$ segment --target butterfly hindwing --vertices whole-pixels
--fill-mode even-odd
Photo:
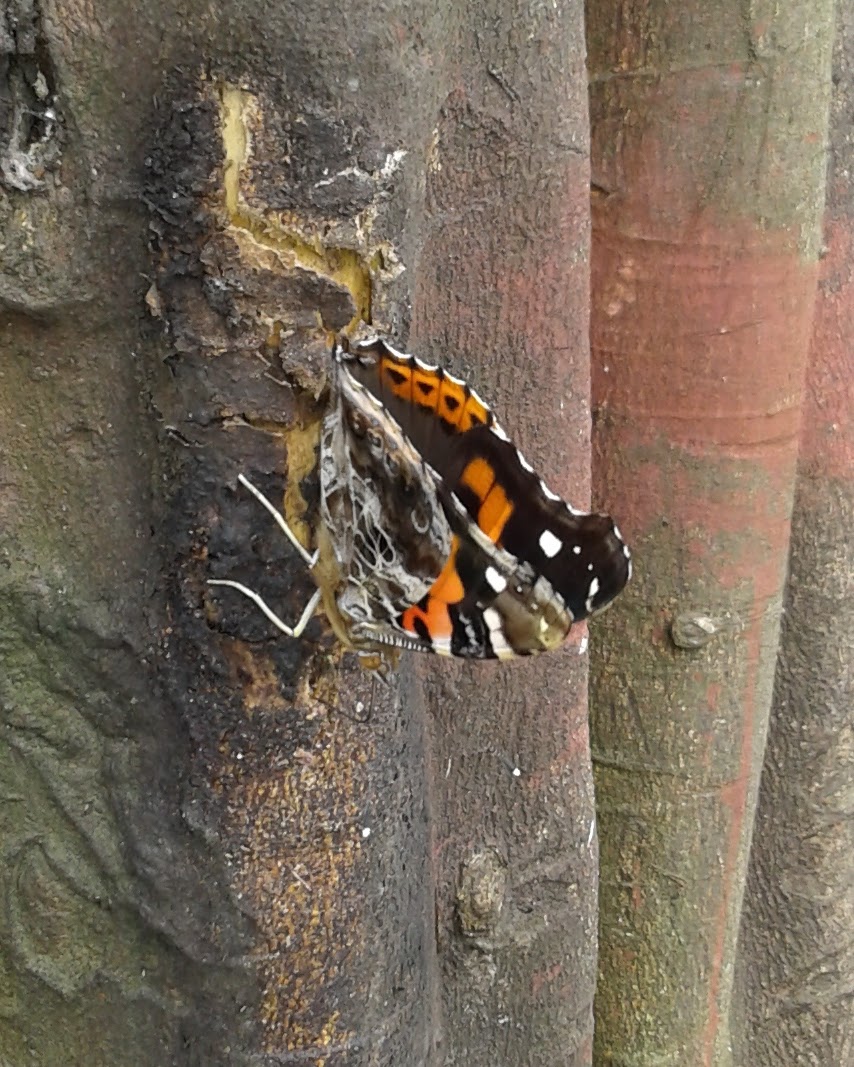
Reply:
[[[421,599],[435,582],[450,551],[451,531],[437,498],[434,480],[425,477],[421,459],[400,429],[371,394],[349,378],[345,371],[338,377],[329,411],[324,422],[321,446],[321,516],[337,560],[341,586],[337,593],[338,608],[353,627],[357,642],[361,631],[375,622],[396,618],[405,608]]]

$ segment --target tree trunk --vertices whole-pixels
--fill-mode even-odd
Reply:
[[[804,364],[809,335],[823,189],[832,10],[830,2],[751,11],[749,24],[739,5],[655,2],[638,8],[618,2],[588,6],[594,197],[592,319],[596,492],[619,513],[635,551],[637,580],[604,627],[607,635],[593,668],[591,733],[603,848],[597,1042],[599,1063],[642,1062],[721,1065],[731,1063],[729,1022],[735,947],[771,693],[788,544]]]
[[[213,1051],[233,1027],[254,986],[251,972],[228,965],[247,945],[248,924],[222,877],[223,861],[190,824],[185,784],[190,750],[180,708],[164,694],[160,664],[165,605],[156,430],[142,387],[142,368],[157,358],[157,336],[141,328],[147,264],[147,212],[139,197],[144,147],[151,140],[152,98],[161,82],[156,59],[160,31],[115,5],[95,13],[68,6],[61,16],[23,4],[4,12],[0,81],[0,227],[4,248],[0,290],[0,689],[0,878],[4,904],[0,921],[0,1062],[121,1066],[173,1063],[188,1042]]]
[[[3,830],[0,1059],[11,1063],[164,1064],[390,1064],[589,1062],[594,958],[595,862],[582,661],[574,651],[508,670],[422,663],[403,666],[401,691],[372,686],[313,621],[303,642],[284,639],[239,595],[205,586],[209,577],[243,579],[292,620],[311,593],[312,581],[267,514],[235,481],[245,471],[306,535],[316,505],[315,450],[330,333],[365,319],[405,344],[412,301],[419,350],[478,380],[550,482],[582,504],[587,491],[587,149],[580,5],[543,9],[398,3],[325,6],[240,2],[225,9],[133,7],[108,2],[92,8],[14,12],[5,25],[7,116],[0,116],[0,174],[5,243],[0,461]]]
[[[492,1],[458,6],[458,23],[443,56],[443,98],[428,166],[423,244],[418,264],[413,323],[417,346],[431,358],[469,372],[518,434],[517,444],[554,489],[583,507],[589,494],[588,315],[588,152],[582,9],[575,1],[536,8]],[[436,801],[435,860],[437,920],[448,1063],[525,1065],[589,1063],[592,1045],[592,999],[595,971],[595,843],[586,713],[586,661],[578,656],[579,633],[571,649],[511,666],[418,663],[431,711],[431,782]]]
[[[769,740],[762,781],[738,961],[743,1023],[738,1061],[758,1067],[774,1067],[782,1063],[854,1065],[854,1019],[851,1008],[854,960],[850,935],[854,918],[854,800],[851,777],[851,747],[854,724],[854,477],[854,262],[854,180],[851,173],[851,116],[854,111],[854,14],[849,4],[839,6],[824,249],[813,330],[793,522],[790,572]]]

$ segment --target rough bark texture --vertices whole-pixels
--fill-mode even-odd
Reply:
[[[433,980],[433,902],[427,863],[423,729],[394,696],[342,658],[317,620],[302,641],[286,640],[233,591],[206,592],[207,576],[244,580],[293,621],[312,592],[311,578],[266,513],[235,484],[241,470],[282,504],[294,527],[305,529],[316,503],[315,450],[330,333],[369,315],[388,329],[401,319],[409,296],[399,237],[409,196],[416,196],[426,150],[418,108],[431,100],[431,76],[405,60],[418,12],[377,7],[337,18],[334,32],[320,12],[301,21],[299,10],[257,8],[264,17],[263,54],[249,47],[199,79],[167,114],[150,158],[148,191],[160,260],[156,301],[172,339],[168,378],[157,383],[156,403],[172,433],[170,534],[178,565],[169,648],[175,691],[192,694],[186,710],[193,751],[193,811],[229,860],[229,887],[254,921],[255,938],[247,954],[259,986],[253,1014],[261,1062],[427,1063],[435,1040]],[[369,28],[395,18],[400,39],[379,77]],[[393,105],[399,98],[418,100],[409,114]],[[222,37],[221,56],[238,54]]]
[[[166,9],[118,4],[35,9],[22,0],[1,26],[3,97],[15,106],[0,118],[0,202],[5,244],[0,289],[4,338],[0,403],[0,710],[0,885],[0,1061],[18,1064],[390,1064],[589,1062],[594,961],[595,859],[581,660],[571,651],[511,674],[424,665],[436,711],[432,757],[425,756],[425,700],[409,663],[401,698],[345,663],[316,621],[302,643],[285,640],[238,594],[205,586],[208,576],[244,579],[289,619],[305,604],[312,582],[265,512],[235,484],[244,470],[305,530],[315,502],[314,453],[329,333],[363,317],[405,343],[413,288],[421,349],[479,380],[554,485],[582,503],[587,487],[587,149],[580,5],[575,1],[534,13],[514,5],[241,3]],[[441,816],[430,854],[427,768]]]
[[[618,2],[588,5],[594,198],[592,310],[594,465],[597,493],[617,510],[636,557],[636,579],[626,599],[608,616],[602,655],[593,663],[592,736],[602,848],[599,992],[597,998],[597,1062],[728,1065],[734,954],[773,678],[789,532],[805,358],[809,336],[822,199],[832,13],[830,2],[785,6],[663,2],[639,6]]]
[[[494,403],[525,453],[555,489],[582,505],[588,497],[589,435],[587,331],[589,175],[582,9],[575,1],[542,6],[479,2],[458,6],[459,28],[442,66],[444,90],[427,177],[424,246],[419,259],[412,330],[419,350],[468,374]],[[595,957],[595,846],[585,698],[586,664],[575,648],[513,666],[418,663],[433,714],[431,771],[437,816],[435,854],[439,951],[445,1012],[446,1062],[476,1065],[581,1064],[590,1062]]]
[[[854,110],[854,11],[843,3],[838,12],[825,236],[813,330],[792,531],[792,550],[773,711],[760,795],[739,950],[739,982],[742,1017],[738,1062],[764,1067],[781,1064],[854,1065],[854,945],[854,787],[851,774],[854,721],[854,419],[854,196],[852,117]]]
[[[78,7],[13,12],[5,88],[26,115],[39,105],[54,112],[22,133],[5,126],[2,209],[5,234],[0,497],[3,542],[0,779],[4,908],[0,930],[0,1060],[11,1063],[158,1064],[427,1062],[434,1039],[431,948],[434,922],[427,863],[421,729],[389,695],[370,694],[370,679],[341,670],[317,627],[305,645],[281,640],[238,597],[212,596],[203,583],[212,572],[256,581],[284,615],[298,608],[311,584],[263,512],[234,492],[235,474],[244,469],[275,496],[291,468],[286,505],[296,515],[311,495],[312,427],[322,375],[323,333],[370,311],[395,333],[406,315],[407,287],[395,241],[421,181],[428,151],[433,78],[418,30],[436,13],[408,2],[324,10],[279,4],[187,9],[182,21],[154,5]],[[265,377],[266,371],[304,386],[292,392]],[[34,150],[53,137],[54,154]]]
[[[159,484],[154,427],[141,389],[141,367],[155,350],[141,330],[148,215],[138,195],[158,71],[138,57],[158,54],[158,31],[123,20],[126,37],[109,32],[120,11],[103,10],[98,23],[73,3],[65,6],[61,22],[23,2],[4,12],[2,70],[3,142],[0,148],[0,230],[4,246],[0,290],[0,796],[0,1018],[0,1061],[11,1064],[85,1063],[107,1067],[172,1063],[188,1042],[211,1055],[253,992],[251,972],[223,965],[246,945],[247,922],[223,881],[223,861],[187,826],[181,782],[189,754],[186,727],[160,685],[158,639],[164,616],[156,496]]]

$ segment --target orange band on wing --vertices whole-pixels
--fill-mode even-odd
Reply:
[[[454,535],[451,544],[451,550],[445,565],[425,598],[423,607],[416,605],[407,609],[401,616],[402,627],[415,636],[419,636],[415,623],[420,618],[432,639],[450,637],[453,626],[448,609],[449,605],[460,602],[465,595],[465,589],[456,567],[456,558],[459,547],[459,539]]]
[[[490,414],[483,404],[474,397],[470,395],[464,407],[463,412],[457,424],[460,431],[465,432],[469,430],[474,426],[485,425],[490,424]]]
[[[495,482],[495,472],[490,463],[483,458],[477,457],[469,462],[464,469],[460,478],[461,483],[469,488],[482,503],[486,498]]]
[[[499,543],[504,527],[513,511],[513,505],[508,499],[504,491],[500,485],[495,484],[483,501],[478,513],[478,525],[485,535],[494,543]]]
[[[421,637],[415,624],[418,619],[422,621],[431,639],[440,638],[449,638],[452,633],[452,623],[448,609],[448,605],[428,595],[424,608],[417,605],[409,608],[401,615],[401,623],[403,628],[414,636]]]
[[[380,362],[380,375],[383,386],[399,399],[435,411],[448,424],[460,432],[468,431],[474,426],[490,424],[493,416],[482,402],[475,398],[464,384],[449,380],[441,371],[424,369],[410,362],[408,358],[398,359],[386,355]]]
[[[381,363],[381,375],[384,386],[396,396],[408,402],[412,402],[412,373],[409,365],[389,358],[384,358]]]
[[[455,428],[459,425],[460,420],[464,413],[467,400],[466,390],[464,386],[446,377],[441,382],[438,410],[441,418]]]
[[[466,593],[456,567],[456,558],[459,546],[459,540],[455,535],[452,539],[451,551],[442,571],[431,588],[428,595],[431,599],[435,599],[445,604],[452,604],[460,602]]]
[[[435,371],[426,371],[416,366],[412,372],[412,402],[418,405],[428,407],[433,410],[437,408],[439,397],[439,388],[441,379]]]

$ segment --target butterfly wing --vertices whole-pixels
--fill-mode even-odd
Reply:
[[[443,483],[456,497],[484,537],[546,581],[574,620],[581,620],[605,608],[624,587],[631,573],[630,553],[610,516],[577,511],[548,489],[510,441],[490,427],[477,427],[460,437],[452,459],[445,467]]]
[[[349,372],[390,413],[427,465],[439,476],[439,493],[448,514],[456,509],[450,492],[489,543],[501,549],[546,581],[574,621],[583,619],[607,606],[622,590],[631,574],[630,553],[610,516],[581,512],[571,507],[547,487],[508,438],[491,409],[466,384],[442,369],[396,351],[379,338],[355,345],[349,353],[339,350],[338,359],[346,363]]]
[[[529,610],[520,602],[500,614],[492,606],[507,583],[497,568],[509,575],[515,566],[511,557],[486,541],[476,542],[469,535],[470,519],[380,401],[349,372],[351,365],[343,361],[336,365],[332,402],[323,427],[320,470],[322,527],[336,559],[333,598],[324,597],[338,631],[352,647],[363,649],[392,646],[470,658],[484,658],[514,654],[502,633],[501,617],[506,613],[529,625]],[[561,636],[569,624],[561,623]]]
[[[398,617],[411,605],[423,599],[441,573],[451,549],[452,532],[437,497],[435,479],[430,476],[416,450],[377,399],[347,373],[346,365],[336,363],[331,402],[322,430],[320,466],[320,510],[324,533],[336,560],[334,603],[350,641],[357,649],[374,645],[373,626]]]

